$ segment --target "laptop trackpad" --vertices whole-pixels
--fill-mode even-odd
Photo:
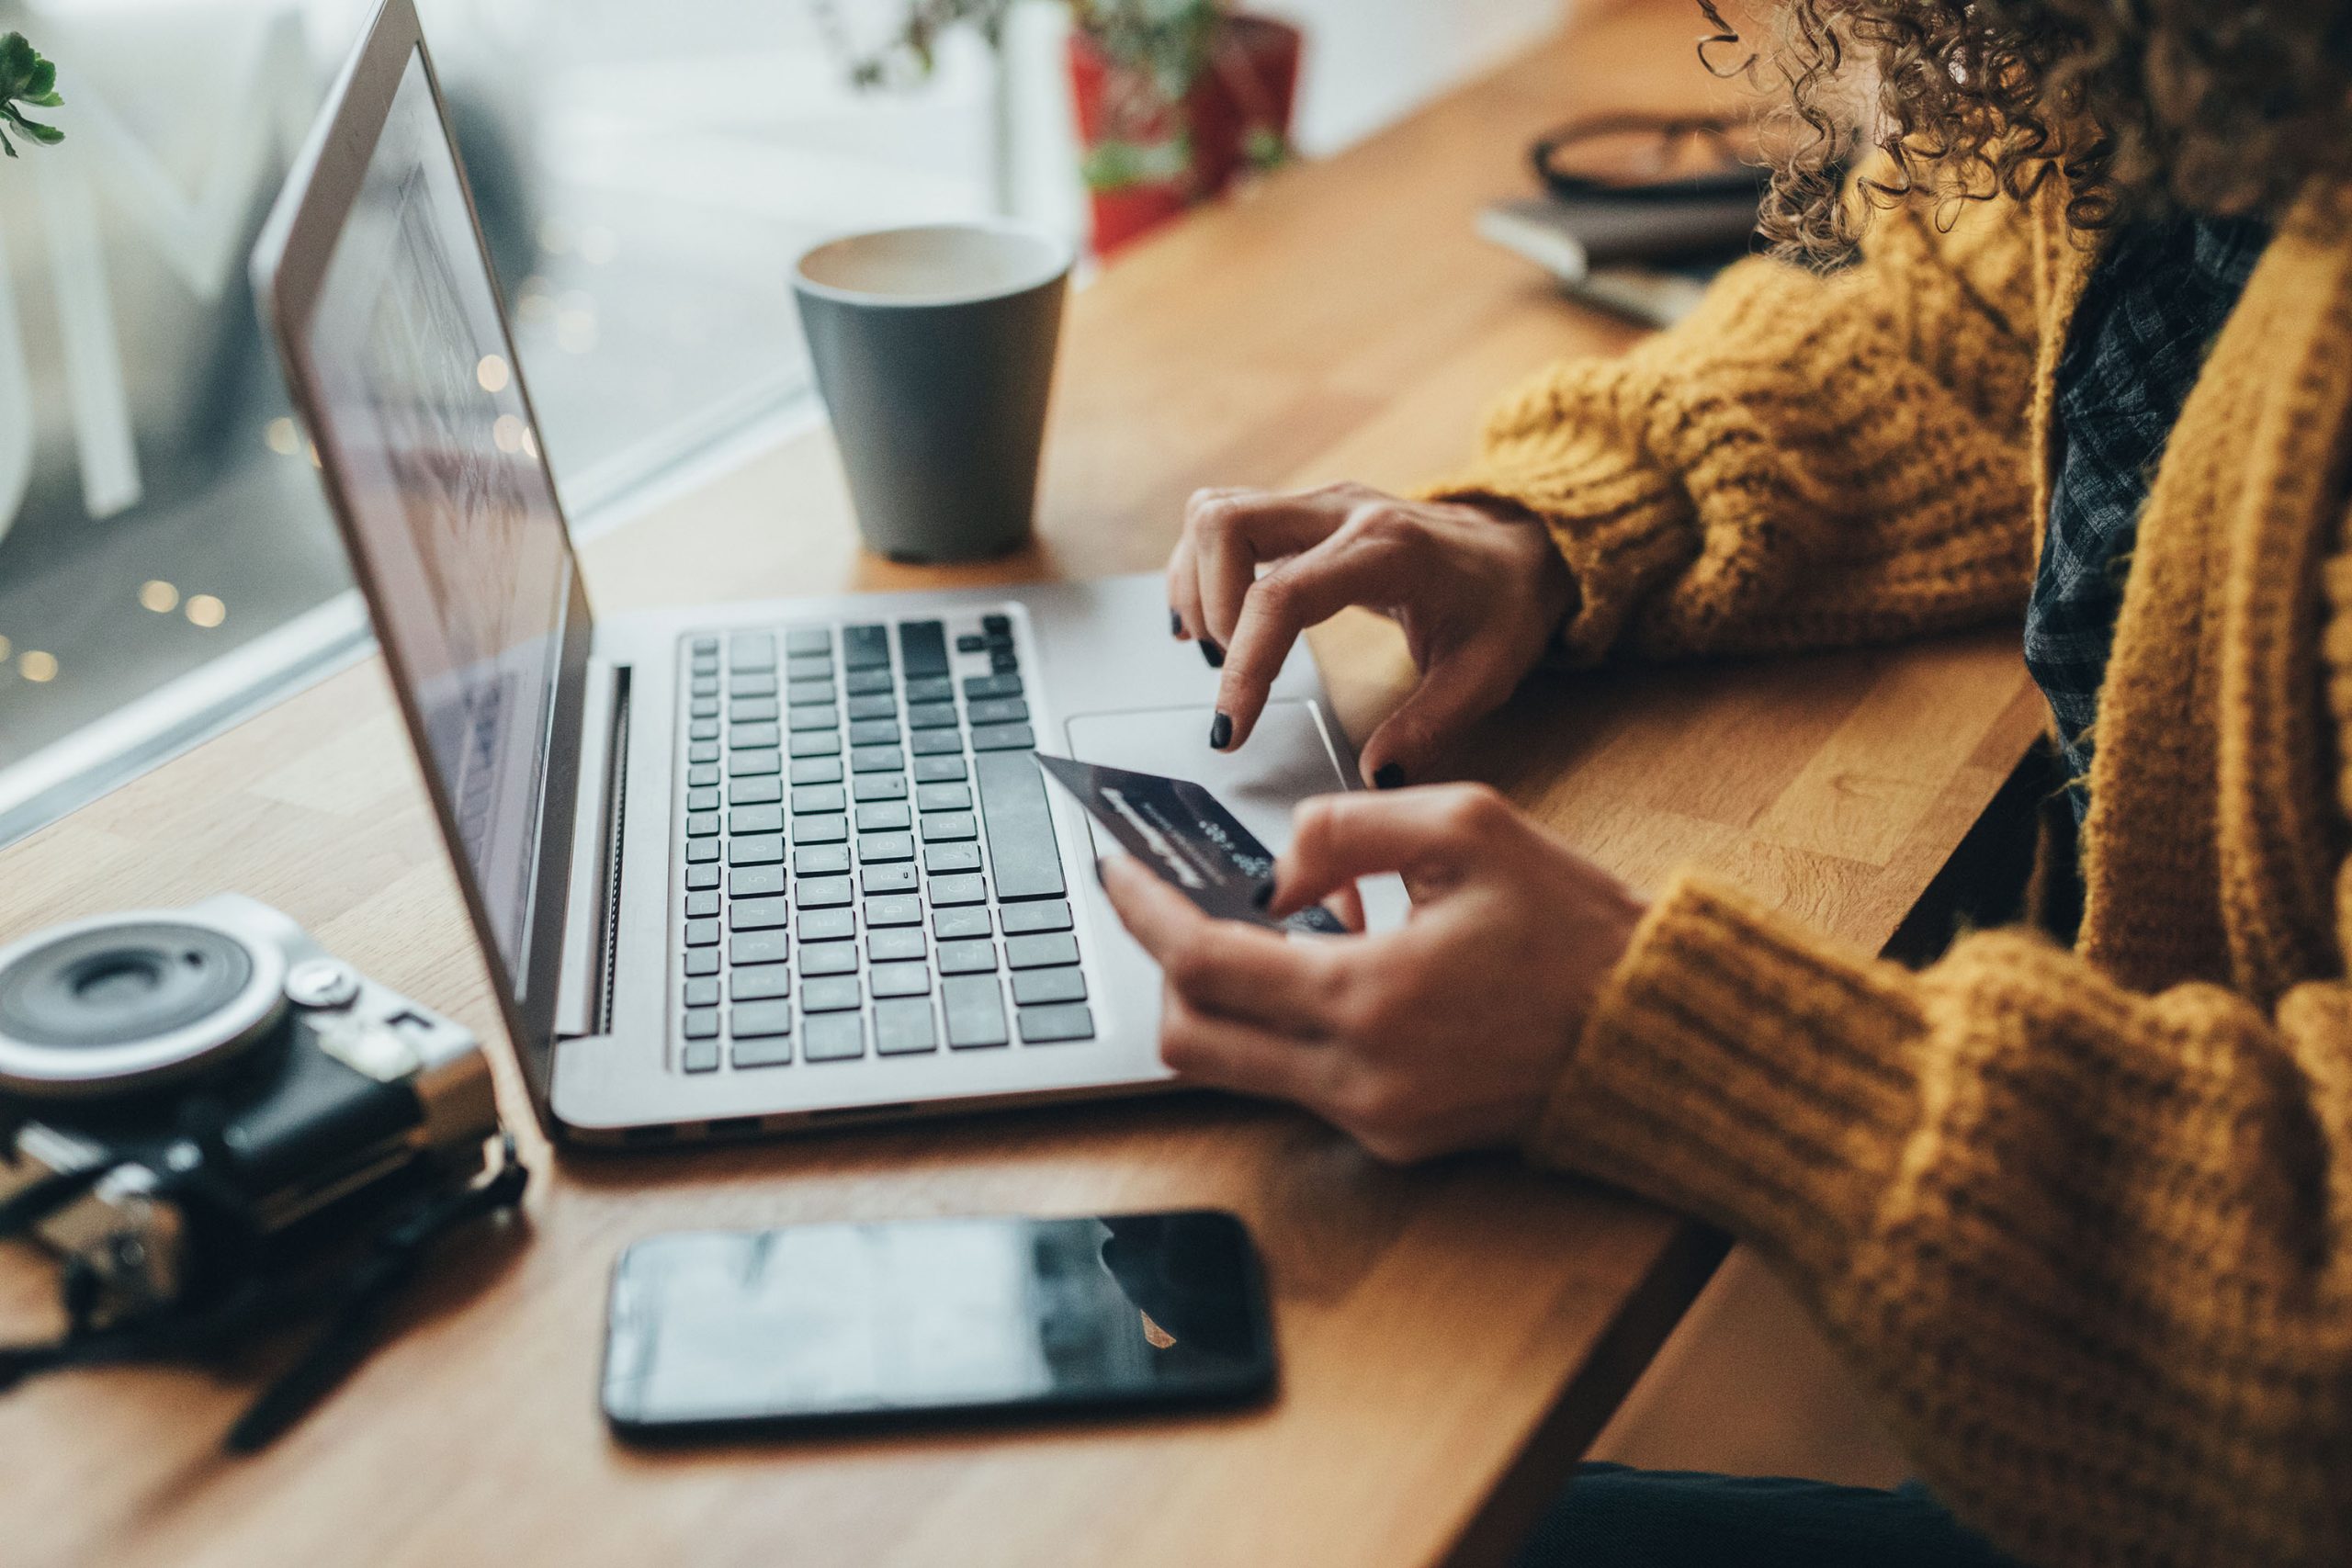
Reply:
[[[1208,789],[1266,846],[1279,855],[1292,840],[1292,807],[1311,795],[1345,791],[1351,785],[1317,703],[1288,698],[1269,703],[1249,741],[1236,751],[1211,750],[1206,739],[1215,711],[1205,706],[1078,716],[1065,725],[1071,754],[1079,761],[1196,782]],[[1362,886],[1369,927],[1377,931],[1401,924],[1409,905],[1401,884],[1393,876],[1366,879]],[[1092,847],[1096,856],[1118,847],[1097,835]]]

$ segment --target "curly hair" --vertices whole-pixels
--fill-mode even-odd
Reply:
[[[2129,219],[2184,211],[2215,215],[2275,214],[2308,175],[2352,169],[2352,0],[1778,0],[1766,44],[1736,62],[1724,54],[1746,46],[1713,0],[1697,0],[1713,33],[1700,43],[1701,60],[1720,75],[1742,73],[1772,90],[1771,174],[1762,231],[1782,254],[1826,264],[1849,254],[1871,212],[1917,195],[1942,202],[2026,197],[2054,175],[2064,180],[2069,220],[2078,230],[2095,231]],[[1840,171],[1872,147],[1884,154],[1848,199]]]

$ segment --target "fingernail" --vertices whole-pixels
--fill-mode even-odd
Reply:
[[[1406,782],[1406,775],[1400,764],[1390,762],[1376,770],[1373,781],[1375,788],[1382,790],[1392,790],[1403,787]]]
[[[1253,907],[1261,911],[1270,908],[1276,891],[1276,882],[1270,878],[1257,885],[1250,895]]]
[[[1170,632],[1172,637],[1182,639],[1184,634],[1184,626],[1181,612],[1171,609],[1170,613]]]
[[[1094,862],[1094,872],[1098,886],[1106,886],[1105,869],[1107,858],[1098,856]]]
[[[1213,669],[1221,669],[1225,661],[1225,651],[1216,642],[1204,637],[1201,640],[1199,646],[1204,660]]]
[[[1210,733],[1210,743],[1213,750],[1223,750],[1231,743],[1234,726],[1229,715],[1223,711],[1217,711],[1214,717]]]

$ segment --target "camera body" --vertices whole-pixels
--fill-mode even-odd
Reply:
[[[0,950],[0,1204],[39,1187],[88,1181],[69,1202],[43,1204],[33,1231],[63,1259],[75,1315],[100,1328],[176,1308],[199,1308],[246,1279],[283,1271],[359,1230],[403,1197],[462,1187],[486,1169],[499,1126],[488,1062],[470,1031],[365,977],[321,947],[289,917],[247,897],[222,894],[185,909],[107,915],[52,928]]]

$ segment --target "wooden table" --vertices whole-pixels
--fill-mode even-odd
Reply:
[[[257,1373],[130,1370],[53,1380],[0,1400],[0,1557],[12,1564],[505,1563],[1421,1563],[1497,1559],[1555,1485],[1713,1268],[1721,1239],[1645,1204],[1491,1156],[1388,1170],[1300,1114],[1199,1096],[655,1156],[556,1161],[534,1134],[527,1234],[471,1243],[349,1385],[266,1457],[229,1463],[210,1450]],[[1302,169],[1134,253],[1075,302],[1037,549],[980,572],[919,572],[858,555],[827,442],[795,442],[594,545],[588,566],[604,605],[1136,570],[1159,564],[1196,483],[1294,484],[1346,475],[1401,486],[1457,461],[1484,400],[1551,356],[1618,347],[1628,330],[1559,303],[1529,270],[1470,236],[1476,206],[1523,186],[1522,145],[1569,110],[1640,102],[1682,106],[1713,89],[1690,60],[1693,18],[1672,4],[1611,12],[1338,160]],[[625,1242],[665,1228],[994,1211],[1077,1213],[1200,1203],[1243,1213],[1270,1257],[1284,1378],[1279,1402],[1258,1414],[985,1436],[919,1435],[637,1454],[609,1440],[594,1410],[605,1274]],[[1464,756],[1589,852],[1640,885],[1686,859],[1707,863],[1866,949],[1884,942],[2026,746],[2037,715],[2010,631],[1887,652],[1616,675],[1532,689]],[[75,914],[238,888],[286,908],[346,958],[496,1036],[496,1016],[378,666],[345,672],[0,855],[0,939]],[[1357,731],[1396,691],[1402,655],[1383,629],[1343,620],[1318,641]],[[16,1257],[0,1265],[0,1316],[17,1330],[40,1325],[44,1273]],[[509,1072],[501,1089],[527,1129],[526,1103]]]

